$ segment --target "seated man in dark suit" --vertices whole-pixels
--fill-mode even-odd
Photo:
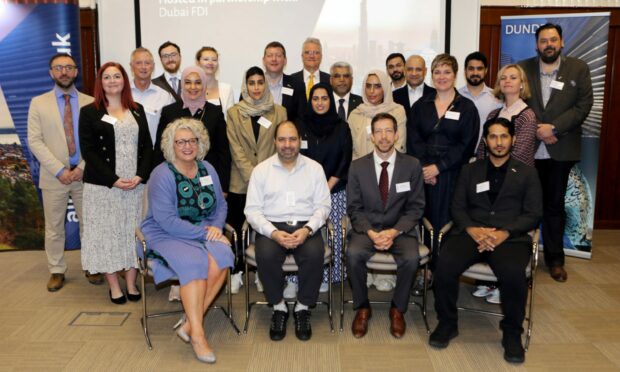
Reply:
[[[519,363],[524,362],[524,350],[521,342],[522,324],[524,319],[527,294],[526,267],[530,259],[532,242],[528,232],[538,225],[542,216],[542,192],[536,169],[511,158],[510,153],[515,140],[513,123],[503,118],[488,120],[483,127],[483,139],[487,147],[488,157],[463,166],[457,184],[451,208],[454,226],[442,247],[435,273],[435,307],[439,323],[429,339],[429,345],[438,348],[446,348],[451,339],[458,335],[457,301],[460,274],[477,262],[484,261],[488,263],[498,279],[501,296],[501,306],[504,316],[499,326],[503,331],[502,344],[505,350],[504,357],[508,362]]]
[[[347,254],[347,268],[353,292],[354,307],[357,311],[352,327],[353,335],[358,339],[366,334],[371,312],[368,296],[366,263],[376,251],[384,251],[392,254],[398,266],[396,284],[389,314],[391,323],[390,332],[395,338],[401,338],[405,334],[406,326],[403,316],[407,309],[410,290],[418,264],[418,241],[415,228],[423,214],[425,202],[422,169],[418,160],[413,157],[397,152],[394,145],[398,137],[396,120],[391,114],[379,113],[371,121],[371,137],[376,149],[371,153],[354,161],[350,168],[347,189],[347,211],[352,223]]]

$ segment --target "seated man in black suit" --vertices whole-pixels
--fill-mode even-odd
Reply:
[[[332,88],[334,96],[334,102],[338,102],[336,109],[339,116],[342,120],[347,121],[348,115],[358,106],[364,101],[361,96],[351,93],[351,90],[353,82],[353,73],[351,65],[346,62],[340,61],[333,64],[330,69],[330,84]]]
[[[458,335],[457,300],[460,274],[476,262],[484,261],[488,263],[498,279],[501,296],[501,306],[504,316],[499,325],[503,331],[502,344],[505,350],[504,357],[508,362],[519,363],[524,362],[524,350],[521,342],[522,324],[525,317],[525,309],[528,288],[525,273],[530,259],[532,242],[528,232],[537,227],[542,216],[542,192],[536,169],[511,158],[510,153],[515,140],[513,123],[503,118],[488,120],[483,127],[483,137],[489,157],[463,166],[457,184],[451,209],[454,225],[441,250],[435,273],[435,307],[439,323],[429,339],[429,345],[438,348],[446,348],[451,339]]]
[[[397,152],[394,146],[398,138],[396,118],[386,113],[379,113],[371,121],[371,138],[375,146],[374,152],[356,160],[351,164],[347,189],[347,211],[352,223],[347,254],[347,268],[353,292],[354,307],[357,311],[352,327],[353,335],[358,339],[366,334],[371,312],[368,296],[366,263],[376,251],[385,251],[392,254],[398,266],[396,284],[389,314],[391,323],[390,332],[395,338],[401,338],[405,334],[406,326],[403,315],[407,308],[409,300],[409,293],[418,264],[418,240],[415,228],[423,214],[425,202],[422,170],[419,161],[413,157]]]

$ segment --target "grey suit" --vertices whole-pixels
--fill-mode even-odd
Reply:
[[[347,267],[353,291],[354,305],[356,309],[368,305],[366,279],[367,271],[366,262],[376,252],[370,239],[367,234],[368,230],[378,231],[393,228],[401,232],[388,251],[393,255],[398,266],[396,286],[392,301],[394,306],[401,312],[406,312],[410,290],[418,263],[418,242],[415,228],[423,214],[425,202],[422,169],[420,163],[416,158],[397,152],[394,165],[394,169],[389,185],[388,200],[384,208],[380,195],[372,152],[352,162],[349,173],[347,188],[347,211],[353,228],[349,236],[349,246],[347,252]],[[397,185],[404,186],[408,184],[409,189],[397,193]]]

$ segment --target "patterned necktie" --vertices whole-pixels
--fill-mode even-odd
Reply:
[[[177,78],[175,77],[170,77],[171,85],[174,91],[178,93],[178,89]]]
[[[337,112],[338,116],[344,121],[346,121],[346,117],[345,110],[343,104],[345,100],[346,99],[340,98],[339,100],[339,104]]]
[[[65,103],[64,110],[63,125],[67,144],[70,157],[76,153],[76,147],[74,134],[73,123],[72,110],[70,102],[70,94],[64,94]]]
[[[308,101],[309,99],[310,90],[312,89],[312,88],[314,84],[314,76],[315,75],[311,74],[308,81],[306,95]]]
[[[386,161],[381,163],[382,168],[379,181],[379,189],[384,209],[386,207],[388,198],[388,184],[389,184],[387,168],[389,166],[389,162]]]

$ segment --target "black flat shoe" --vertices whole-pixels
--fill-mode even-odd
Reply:
[[[139,290],[137,294],[132,294],[127,291],[127,299],[132,302],[137,302],[141,300],[141,292],[140,294]]]
[[[117,298],[113,298],[110,289],[109,294],[109,296],[112,303],[119,305],[124,304],[127,302],[127,298],[124,293],[124,291],[122,296]]]

